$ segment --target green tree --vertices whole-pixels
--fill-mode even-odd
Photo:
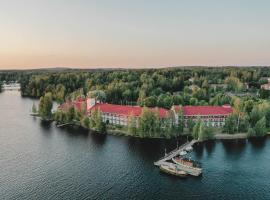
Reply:
[[[172,99],[173,101],[173,105],[182,105],[183,104],[183,100],[181,96],[179,95],[173,95]]]
[[[252,110],[254,105],[254,101],[253,100],[249,100],[244,103],[244,108],[245,112],[250,113]]]
[[[231,75],[232,76],[230,76],[225,79],[225,83],[228,85],[228,89],[232,91],[238,92],[242,90],[243,86],[243,85],[239,79],[238,78]]]
[[[128,119],[128,130],[129,134],[133,135],[134,137],[137,133],[137,120],[132,114]]]
[[[178,111],[180,112],[177,113],[178,117],[178,123],[177,121],[178,126],[177,127],[177,131],[178,135],[181,135],[182,134],[184,130],[185,122],[183,113],[182,109]]]
[[[88,116],[85,116],[82,121],[83,126],[86,128],[90,128],[90,120]]]
[[[65,86],[62,84],[58,84],[56,87],[55,94],[55,98],[58,103],[63,103],[65,99],[65,95],[66,91]]]
[[[256,135],[256,133],[254,129],[253,128],[249,128],[248,131],[248,136],[251,137],[255,137]]]
[[[151,96],[144,99],[144,106],[149,107],[155,107],[157,104],[157,100],[155,96]]]
[[[193,130],[192,134],[193,138],[199,140],[204,141],[202,140],[212,139],[214,135],[213,129],[209,127],[206,127],[204,123],[203,123],[200,118],[196,123],[194,127],[193,126]]]
[[[149,137],[154,136],[157,124],[157,117],[153,111],[145,107],[144,107],[141,115],[139,119],[138,130],[139,128],[139,135],[142,137]]]
[[[199,134],[199,138],[200,140],[204,140],[213,139],[214,136],[214,132],[213,128],[209,127],[206,127],[204,124],[203,127],[203,131]]]
[[[195,125],[195,123],[190,117],[187,121],[187,127],[189,131],[189,133],[192,133],[193,132],[193,128]]]
[[[69,108],[66,114],[66,117],[68,121],[69,122],[73,121],[75,118],[75,109],[73,106]]]
[[[266,108],[264,112],[265,112],[266,123],[266,127],[269,128],[270,128],[270,108],[268,108],[270,107]]]
[[[190,101],[190,105],[197,105],[198,104],[198,100],[195,98],[191,98]]]
[[[192,130],[192,137],[195,139],[199,139],[199,135],[201,130],[201,122],[202,124],[201,120],[200,120],[196,121],[196,122]]]
[[[90,127],[94,129],[99,132],[104,133],[106,132],[106,125],[103,121],[102,118],[102,114],[100,110],[98,109],[96,109],[91,112],[90,123]]]
[[[255,107],[251,110],[253,111],[250,113],[250,124],[253,128],[257,122],[262,118],[263,114],[258,108],[259,107]]]
[[[265,135],[267,131],[266,130],[266,120],[264,116],[263,118],[258,121],[255,125],[254,130],[256,134],[256,136],[263,136]]]
[[[232,114],[228,116],[225,121],[225,125],[223,127],[223,131],[226,133],[230,134],[234,134],[237,130],[237,128],[238,116],[234,114]]]
[[[42,119],[47,119],[45,120],[51,119],[52,115],[52,112],[51,112],[53,104],[52,98],[52,94],[50,93],[46,93],[43,98],[42,96],[40,99],[39,108],[39,115],[40,115]]]
[[[175,131],[173,122],[171,117],[166,117],[162,119],[162,129],[163,133],[166,138],[171,138],[173,136],[178,136],[176,135],[178,134],[174,135]],[[156,126],[157,128],[157,125]]]
[[[173,103],[172,97],[169,95],[167,95],[164,99],[164,108],[170,109],[172,107]]]
[[[261,89],[260,88],[259,93],[260,98],[265,99],[269,98],[270,94],[270,91],[269,90]]]

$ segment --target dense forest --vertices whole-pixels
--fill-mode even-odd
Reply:
[[[157,106],[166,108],[170,108],[172,104],[193,105],[216,104],[228,103],[226,96],[229,92],[236,93],[247,92],[256,93],[257,91],[261,92],[262,98],[268,98],[268,94],[260,91],[260,85],[267,81],[262,77],[269,77],[270,73],[268,68],[168,68],[164,69],[132,70],[120,70],[84,71],[75,70],[71,71],[62,71],[58,72],[52,71],[33,72],[29,71],[25,73],[17,72],[14,74],[8,73],[4,76],[0,76],[1,80],[12,80],[15,78],[21,82],[21,91],[23,96],[39,97],[43,96],[46,92],[51,92],[54,99],[60,102],[64,101],[69,94],[82,87],[85,94],[89,91],[99,90],[104,92],[106,96],[106,102],[110,103],[125,104],[138,104],[153,107]],[[248,89],[244,86],[249,85]]]
[[[21,94],[24,96],[55,100],[60,103],[70,99],[93,94],[102,101],[117,104],[138,105],[148,107],[161,107],[170,109],[172,105],[218,105],[229,104],[233,106],[234,112],[227,120],[222,132],[233,134],[237,132],[248,132],[249,136],[264,135],[270,127],[270,117],[269,90],[260,89],[262,84],[268,83],[267,77],[270,77],[270,70],[266,67],[226,67],[222,68],[200,67],[190,67],[188,68],[141,69],[127,70],[129,69],[107,70],[69,70],[17,71],[0,73],[0,81],[9,81],[18,80],[21,85]],[[195,136],[200,134],[197,130],[203,130],[202,123],[191,124],[189,129]],[[129,131],[140,135],[140,132],[129,126]],[[80,119],[77,116],[78,120],[82,120],[87,124],[91,123],[86,119]],[[144,113],[150,119],[150,114]],[[156,120],[152,115],[152,122]],[[148,132],[142,127],[143,132]],[[150,130],[154,130],[152,126]]]

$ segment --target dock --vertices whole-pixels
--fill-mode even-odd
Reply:
[[[189,147],[191,147],[197,142],[199,141],[197,140],[191,140],[193,141],[189,141],[185,143],[179,147],[175,149],[158,160],[159,161],[154,162],[155,167],[156,166],[159,166],[165,164],[165,165],[169,163],[167,161],[172,159],[174,157],[178,155],[179,155],[179,153]]]
[[[67,125],[71,125],[73,123],[66,123],[62,124],[58,124],[55,126],[59,127],[62,127]]]

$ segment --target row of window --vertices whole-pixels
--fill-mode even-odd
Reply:
[[[219,118],[223,119],[227,117],[228,116],[223,115],[225,116],[221,115],[210,115],[208,116],[184,116],[185,119],[192,118],[193,119],[200,118],[204,119],[205,118],[209,119],[207,118]]]

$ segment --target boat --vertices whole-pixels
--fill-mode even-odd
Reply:
[[[196,162],[190,159],[179,157],[174,157],[176,158],[172,158],[172,161],[176,164],[177,164],[179,168],[189,174],[194,176],[198,176],[202,174],[202,169],[199,163]]]
[[[182,151],[178,154],[181,156],[183,156],[187,154],[187,152],[186,151]]]
[[[190,146],[186,148],[186,149],[184,150],[188,152],[193,150],[194,149]]]
[[[187,175],[188,174],[184,171],[179,169],[179,168],[176,164],[170,163],[166,164],[164,164],[160,165],[160,169],[161,171],[166,173],[169,174],[174,175],[180,177],[186,177]]]

